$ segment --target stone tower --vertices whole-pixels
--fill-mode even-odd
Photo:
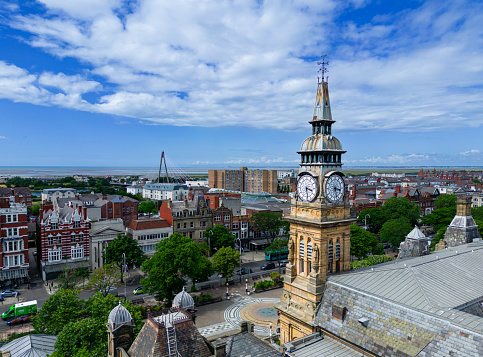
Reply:
[[[456,214],[446,231],[444,241],[447,247],[452,247],[473,242],[473,239],[480,238],[478,227],[471,214],[471,197],[464,194],[459,194],[457,197],[457,210]]]
[[[133,330],[135,326],[131,315],[127,309],[119,301],[119,305],[112,309],[109,315],[107,324],[108,332],[108,357],[117,357],[117,348],[122,348],[127,352],[134,340],[134,332]]]
[[[328,84],[323,78],[318,84],[314,114],[311,121],[312,133],[302,144],[300,151],[301,159],[296,196],[292,203],[290,217],[286,219],[290,222],[289,261],[287,265],[281,302],[275,306],[280,312],[281,336],[281,344],[314,332],[315,328],[313,322],[317,307],[321,300],[325,284],[327,274],[350,270],[350,225],[356,220],[351,212],[347,197],[341,158],[344,151],[338,139],[333,136],[331,126],[336,121],[332,120],[328,89]]]

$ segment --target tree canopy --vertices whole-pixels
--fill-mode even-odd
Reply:
[[[351,240],[351,255],[353,255],[360,259],[366,258],[370,254],[377,255],[384,254],[384,251],[381,245],[373,234],[367,231],[355,224],[350,225]]]
[[[154,202],[152,201],[144,201],[146,202],[141,202],[139,206],[138,207],[138,212],[140,213],[144,213],[148,214],[157,213],[158,211]]]
[[[88,286],[94,289],[94,291],[105,291],[106,296],[109,288],[117,285],[121,277],[121,273],[115,263],[110,263],[112,264],[107,264],[93,271],[90,277],[89,281]]]
[[[205,240],[209,245],[210,253],[224,247],[229,247],[233,248],[235,245],[235,236],[229,232],[228,228],[222,225],[215,225],[214,227],[210,227],[206,229],[204,234]]]
[[[174,233],[168,238],[161,241],[157,245],[155,254],[149,259],[145,261],[142,268],[148,275],[146,278],[141,280],[143,287],[152,294],[160,301],[165,300],[167,305],[170,305],[174,295],[182,290],[185,283],[185,278],[190,278],[193,280],[206,277],[212,274],[212,268],[211,263],[205,255],[207,248],[206,244],[201,244],[194,242],[189,238],[178,233]]]
[[[390,243],[393,249],[396,250],[399,246],[401,242],[405,240],[406,235],[412,230],[414,226],[410,224],[410,223],[407,219],[403,217],[403,218],[388,220],[390,221],[385,222],[380,231],[379,235],[382,241]]]
[[[136,240],[131,237],[126,235],[119,234],[108,246],[105,251],[103,256],[105,257],[107,264],[114,263],[117,265],[120,270],[121,274],[121,284],[123,281],[123,274],[125,269],[123,269],[124,260],[123,257],[123,252],[125,255],[125,261],[128,268],[131,268],[135,265],[139,266],[146,260],[146,256],[139,246]]]
[[[252,215],[250,219],[254,230],[259,231],[262,235],[268,239],[269,243],[273,242],[277,237],[283,236],[287,236],[289,229],[289,223],[283,219],[282,213],[278,212],[259,212]]]
[[[239,259],[240,259],[240,255],[238,251],[236,251],[230,247],[224,247],[219,250],[212,258],[213,264],[213,269],[220,274],[222,274],[224,278],[228,278],[232,276],[235,268],[240,266]]]
[[[52,357],[75,356],[107,356],[107,348],[106,325],[110,311],[119,304],[119,298],[109,294],[105,296],[101,293],[97,293],[86,301],[79,300],[77,291],[61,290],[50,297],[42,307],[34,321],[34,327],[37,333],[54,333],[58,335],[57,341],[55,345],[56,351]],[[142,315],[141,308],[133,306],[131,301],[124,301],[123,306],[130,312],[135,324],[134,332],[135,337],[142,327]],[[52,330],[38,329],[40,320],[43,326],[57,327]],[[60,314],[64,314],[63,320],[59,320]]]

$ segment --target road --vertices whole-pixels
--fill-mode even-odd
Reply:
[[[39,280],[37,283],[32,283],[30,290],[23,284],[18,290],[20,293],[19,297],[20,301],[24,301],[37,300],[39,310],[43,304],[50,296],[44,282]],[[240,276],[236,275],[232,276],[235,283],[245,282],[245,278],[249,280],[249,285],[253,284],[252,276],[260,275],[265,273],[278,272],[278,268],[264,271],[263,272],[260,268],[266,261],[253,261],[243,262],[241,266],[252,269],[252,274]],[[140,285],[139,281],[142,277],[138,274],[133,274],[134,278],[130,284],[122,285],[118,285],[118,295],[124,297],[126,289],[127,300],[133,300],[153,297],[147,293],[136,295],[133,294],[133,290]],[[215,286],[223,285],[226,282],[224,278],[219,278],[217,274],[213,274],[208,281],[202,282],[196,284],[197,289],[204,285],[211,284]],[[4,312],[10,308],[10,306],[18,302],[15,297],[7,297],[4,302],[0,302],[0,313]],[[79,297],[85,301],[94,295],[94,291],[88,290],[84,290],[80,292]],[[11,329],[4,321],[0,321],[0,330]],[[186,286],[186,290],[189,291],[192,282],[188,282]]]

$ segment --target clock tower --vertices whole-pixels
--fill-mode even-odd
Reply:
[[[291,206],[291,214],[287,219],[290,223],[289,254],[289,264],[287,264],[281,301],[275,306],[280,312],[281,344],[317,331],[313,323],[318,305],[321,300],[325,285],[327,274],[350,270],[350,225],[357,220],[352,212],[348,201],[342,168],[341,156],[345,153],[339,140],[332,135],[332,126],[335,122],[332,118],[329,97],[328,84],[324,77],[327,63],[324,56],[321,63],[322,81],[318,81],[314,113],[311,121],[312,133],[303,143],[299,152],[301,159],[296,194]]]

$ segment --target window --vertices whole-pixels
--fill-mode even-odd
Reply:
[[[10,241],[4,242],[3,247],[4,252],[12,252],[19,251],[23,250],[23,241],[21,240],[17,240],[13,241]]]
[[[224,218],[225,222],[227,220],[230,220],[230,215],[225,215]]]
[[[336,244],[336,259],[340,259],[340,244],[338,241]]]
[[[218,222],[221,221],[221,216],[216,216],[215,215],[214,220]]]
[[[248,222],[242,222],[242,229],[247,229],[248,227]]]
[[[72,259],[83,258],[84,256],[84,248],[78,245],[76,246],[78,247],[71,247],[71,257]]]
[[[184,229],[188,228],[187,227],[187,223],[185,221],[184,225]]]
[[[305,240],[301,239],[299,245],[299,253],[300,257],[304,257],[304,241]]]
[[[18,236],[18,228],[8,228],[7,231],[7,236]]]
[[[76,238],[75,240],[75,233],[73,233],[75,232],[71,233],[71,241],[70,239],[71,243],[75,242]]]
[[[18,215],[7,215],[7,221],[8,223],[13,222],[17,222],[18,220]]]
[[[186,217],[187,216],[187,212],[185,210],[183,213],[183,217]]]
[[[190,222],[190,227],[193,228],[194,228],[194,222]]]
[[[57,244],[61,244],[62,242],[62,238],[61,234],[57,234],[56,238],[57,236]]]
[[[193,232],[189,232],[189,235],[190,239],[193,239]]]
[[[177,229],[180,229],[180,223],[177,224]]]
[[[300,259],[300,272],[303,273],[304,273],[304,259]]]
[[[108,210],[109,214],[112,214],[112,208],[109,208]]]
[[[232,227],[233,225],[233,229],[239,229],[239,223],[237,222],[233,222]]]
[[[229,223],[225,223],[224,226],[229,229],[230,229],[230,224]]]
[[[332,261],[333,259],[333,247],[332,243],[329,243],[328,255],[329,261]]]
[[[24,263],[24,258],[23,254],[19,255],[14,255],[4,256],[4,267],[13,267],[21,265]]]
[[[312,242],[310,242],[312,241],[308,242],[307,247],[307,257],[308,259],[312,259]]]
[[[157,245],[154,244],[151,244],[147,245],[141,245],[140,247],[143,252],[147,252],[156,250],[155,249],[155,246]]]
[[[52,222],[51,225],[51,229],[53,230],[57,230],[58,228],[58,223],[56,222]]]
[[[83,234],[81,231],[79,234],[79,240],[81,243],[84,239]]]
[[[54,243],[54,239],[52,235],[50,235],[46,238],[48,238],[48,243],[49,245],[53,245]]]
[[[72,227],[76,228],[79,228],[80,226],[80,221],[74,221],[74,226]]]
[[[61,259],[61,250],[59,249],[55,250],[49,250],[48,253],[48,260],[49,262],[60,261]]]
[[[131,212],[134,212],[134,207],[132,207],[130,208]]]

